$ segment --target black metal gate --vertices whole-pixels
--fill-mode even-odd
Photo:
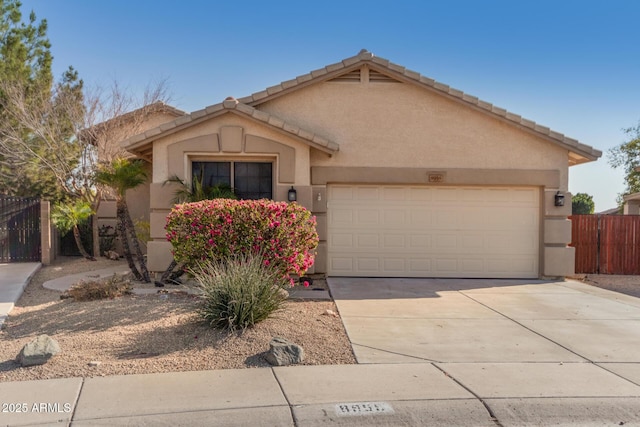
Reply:
[[[0,262],[41,262],[40,200],[36,198],[24,198],[0,195]]]

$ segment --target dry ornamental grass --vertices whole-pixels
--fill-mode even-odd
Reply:
[[[272,317],[245,331],[232,333],[219,331],[206,326],[196,314],[199,298],[182,291],[180,286],[165,288],[164,293],[144,295],[127,295],[112,299],[80,302],[69,299],[60,299],[60,293],[43,288],[42,283],[53,278],[113,266],[113,261],[103,260],[95,262],[78,259],[67,259],[43,268],[36,274],[7,319],[0,335],[0,381],[15,381],[51,378],[78,377],[217,369],[265,367],[269,365],[262,355],[269,349],[269,341],[275,336],[283,337],[302,346],[305,351],[305,364],[355,364],[351,347],[340,318],[326,314],[328,309],[337,312],[333,301],[291,300]],[[59,342],[62,351],[44,365],[22,368],[14,360],[22,347],[40,334],[47,334]]]

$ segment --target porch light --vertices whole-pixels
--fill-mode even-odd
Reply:
[[[293,202],[297,201],[297,193],[296,189],[292,186],[291,187],[288,191],[288,200],[289,202]]]
[[[559,207],[564,206],[564,200],[565,196],[559,191],[558,190],[554,197],[554,203],[556,207]]]

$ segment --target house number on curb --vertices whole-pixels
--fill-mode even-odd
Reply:
[[[388,402],[358,402],[356,403],[343,403],[335,405],[335,411],[337,416],[359,416],[370,415],[391,414],[395,413],[392,407]]]

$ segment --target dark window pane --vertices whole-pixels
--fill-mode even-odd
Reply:
[[[230,166],[231,166],[230,162],[192,162],[192,178],[195,180],[202,180],[203,186],[208,187],[224,184],[229,185],[231,184]]]
[[[240,198],[245,199],[249,199],[272,198],[272,163],[243,162],[234,162],[234,176],[235,188]]]

